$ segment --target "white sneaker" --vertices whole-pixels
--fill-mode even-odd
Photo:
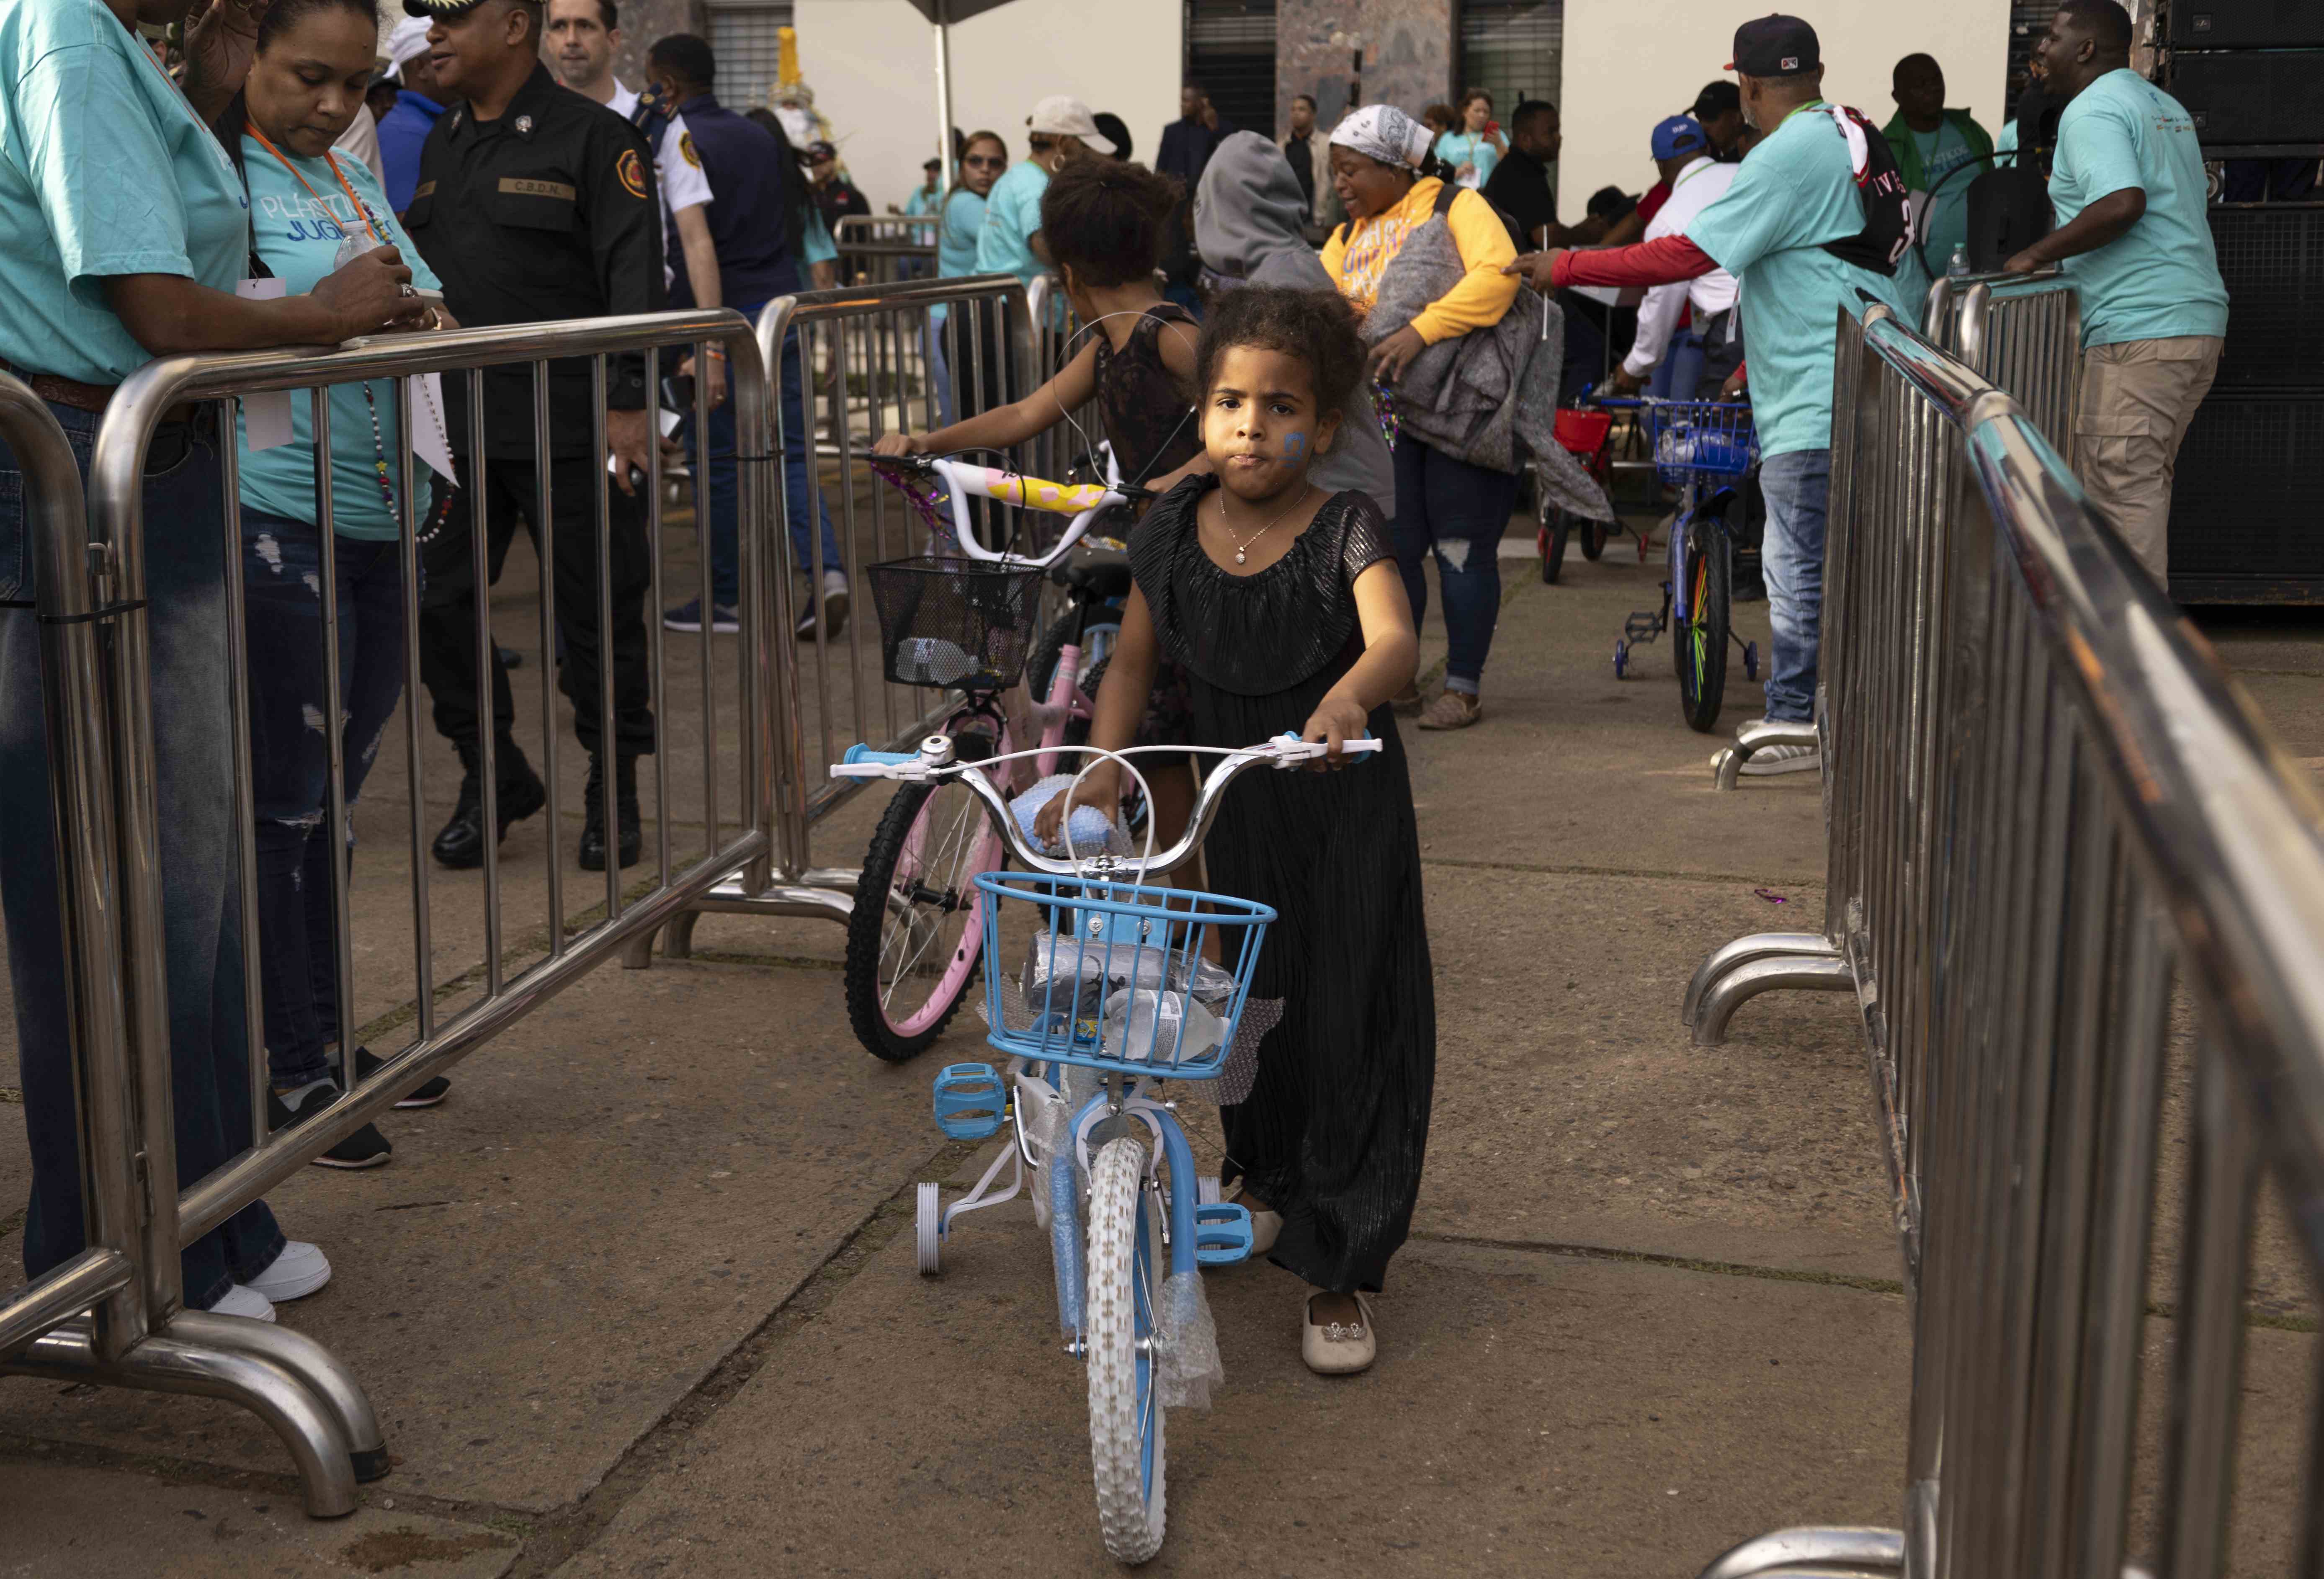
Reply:
[[[1739,771],[1742,776],[1770,776],[1820,770],[1821,762],[1819,747],[1800,743],[1767,745],[1756,751],[1740,765]]]
[[[249,1284],[250,1290],[267,1300],[280,1303],[304,1297],[322,1288],[330,1279],[331,1269],[322,1251],[315,1244],[290,1240],[277,1259]]]
[[[278,1319],[272,1303],[251,1286],[233,1283],[227,1292],[210,1309],[210,1313],[273,1323]]]

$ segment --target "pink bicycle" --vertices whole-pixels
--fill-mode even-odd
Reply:
[[[866,568],[890,680],[958,691],[961,700],[937,731],[952,740],[954,757],[979,773],[1007,774],[1020,734],[1038,732],[1039,773],[1051,774],[1074,735],[1084,740],[1100,660],[1119,626],[1119,608],[1130,588],[1126,560],[1068,561],[1098,512],[1140,492],[1111,485],[1059,484],[938,457],[881,458],[876,466],[908,491],[918,487],[942,551]],[[977,794],[959,780],[899,783],[866,850],[848,930],[844,983],[852,1027],[867,1049],[887,1061],[906,1062],[935,1042],[965,998],[982,953],[984,894],[975,878],[1007,865],[1007,849]],[[1037,557],[983,548],[968,524],[964,500],[972,495],[1073,517],[1056,546]],[[1034,642],[1044,576],[1065,588],[1068,610],[1039,643],[1047,694],[1036,697],[1019,682]],[[934,512],[949,500],[952,532]],[[1016,787],[1002,776],[992,780],[1004,798]]]

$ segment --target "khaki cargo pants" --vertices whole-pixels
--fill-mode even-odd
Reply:
[[[2177,454],[2193,415],[2214,381],[2223,342],[2219,337],[2180,337],[2097,346],[2086,351],[2074,434],[2073,466],[2090,503],[2112,525],[2159,584],[2168,584],[2168,522]]]

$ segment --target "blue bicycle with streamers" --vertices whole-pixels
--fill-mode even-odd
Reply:
[[[1734,633],[1731,623],[1731,546],[1728,515],[1738,499],[1738,486],[1758,460],[1758,446],[1748,403],[1647,399],[1643,404],[1654,461],[1661,479],[1680,490],[1680,504],[1668,533],[1668,567],[1661,610],[1632,612],[1614,649],[1613,664],[1618,679],[1627,674],[1633,647],[1671,631],[1683,717],[1692,728],[1706,733],[1714,729],[1723,704],[1729,644],[1741,647],[1747,678],[1757,678],[1757,648]]]
[[[1120,826],[1093,807],[1076,808],[1062,828],[1063,854],[1038,844],[1029,796],[1012,805],[990,775],[955,759],[952,737],[934,734],[913,754],[851,748],[833,776],[964,785],[978,797],[1024,869],[981,872],[988,1041],[1004,1061],[952,1064],[935,1076],[934,1117],[947,1137],[982,1140],[1009,1130],[1011,1140],[969,1193],[945,1207],[936,1183],[918,1187],[918,1270],[933,1277],[963,1214],[1027,1195],[1049,1237],[1065,1353],[1085,1363],[1099,1523],[1107,1552],[1124,1564],[1141,1564],[1159,1551],[1165,1528],[1165,1416],[1170,1407],[1207,1407],[1210,1388],[1223,1380],[1201,1270],[1245,1260],[1254,1242],[1248,1209],[1218,1200],[1218,1177],[1200,1172],[1161,1081],[1217,1079],[1241,1049],[1236,1037],[1272,909],[1231,896],[1148,884],[1194,858],[1234,778],[1251,768],[1293,769],[1314,762],[1327,748],[1287,734],[1248,750],[1204,752],[1222,759],[1204,780],[1185,835],[1165,853],[1131,856]],[[1117,760],[1135,780],[1135,749],[1089,757]],[[1348,741],[1347,752],[1376,751],[1379,741]]]

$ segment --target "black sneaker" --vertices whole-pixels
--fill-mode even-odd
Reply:
[[[386,1164],[392,1158],[392,1145],[373,1124],[366,1124],[311,1160],[314,1165],[350,1169],[367,1168]],[[334,1084],[315,1085],[300,1094],[302,1102],[295,1110],[270,1087],[267,1095],[270,1132],[281,1132],[304,1124],[337,1103],[342,1094]]]
[[[676,632],[696,633],[703,629],[702,601],[698,597],[665,612],[663,622],[665,629]],[[738,606],[714,605],[711,628],[714,633],[727,634],[740,633]]]
[[[397,1109],[428,1108],[441,1103],[448,1094],[449,1080],[440,1076],[430,1078],[394,1104]],[[367,1048],[359,1047],[355,1052],[355,1072],[358,1080],[366,1080],[386,1062],[370,1052]]]

